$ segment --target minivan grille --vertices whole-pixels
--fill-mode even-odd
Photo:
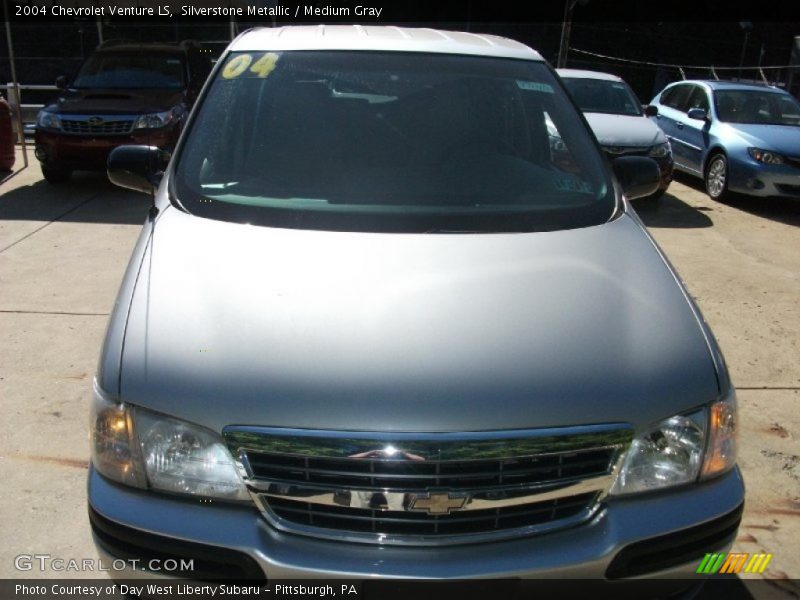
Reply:
[[[235,426],[222,430],[228,447],[240,463],[249,490],[268,521],[280,530],[320,537],[369,543],[426,545],[477,541],[532,534],[577,524],[594,515],[613,480],[614,466],[632,438],[630,429],[620,425],[498,432],[467,432],[460,434],[401,434],[383,436],[370,432],[328,432]]]
[[[125,135],[131,133],[134,123],[134,118],[104,120],[100,122],[92,122],[88,119],[74,119],[66,118],[62,116],[61,121],[62,130],[67,133],[86,135]]]
[[[449,535],[478,533],[539,525],[579,515],[594,503],[598,493],[588,493],[565,498],[508,507],[470,511],[463,511],[445,515],[430,515],[400,511],[322,506],[304,502],[274,498],[268,499],[269,509],[282,519],[292,522],[343,531],[366,532],[381,534],[416,535]]]
[[[514,457],[496,460],[428,461],[357,460],[346,458],[340,459],[292,456],[272,453],[247,452],[247,460],[255,478],[279,482],[312,484],[326,486],[410,490],[424,490],[429,487],[462,488],[480,488],[507,485],[520,485],[595,476],[607,473],[614,451],[611,447],[585,451],[536,456]]]

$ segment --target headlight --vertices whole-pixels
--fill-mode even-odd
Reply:
[[[178,105],[167,111],[145,114],[138,117],[134,124],[134,129],[139,129],[160,128],[168,125],[181,118],[185,111],[185,109],[182,105]]]
[[[234,460],[220,438],[211,431],[180,421],[137,408],[135,412],[135,426],[139,438],[148,481],[152,488],[170,492],[205,496],[235,500],[249,500],[249,495],[238,473]]]
[[[610,494],[617,495],[657,490],[719,476],[734,467],[736,460],[736,409],[735,394],[732,390],[727,397],[712,404],[707,408],[685,415],[678,415],[665,420],[635,438],[625,456]]]
[[[142,409],[114,402],[104,396],[95,383],[95,389],[92,413],[92,461],[98,472],[111,479],[132,486],[176,493],[232,500],[250,500],[249,495],[239,475],[235,462],[219,436],[207,429]]]
[[[60,119],[58,115],[41,109],[37,115],[36,126],[43,129],[60,129]]]
[[[92,462],[97,470],[110,479],[129,485],[142,488],[146,487],[143,467],[134,442],[132,417],[129,408],[120,403],[116,403],[111,399],[104,395],[95,381],[90,424],[91,450]]]
[[[616,494],[624,494],[647,491],[679,485],[696,481],[702,465],[702,455],[704,447],[704,427],[706,415],[705,409],[689,415],[671,417],[635,438],[626,454],[611,493]]]
[[[737,412],[735,391],[731,390],[726,398],[711,405],[709,423],[709,438],[701,478],[706,479],[722,474],[735,467],[737,452]]]
[[[669,156],[671,153],[671,147],[668,141],[663,143],[652,146],[649,151],[648,156],[656,158],[663,158]]]
[[[757,148],[748,148],[748,152],[752,158],[759,162],[767,164],[783,164],[784,160],[783,156],[777,153],[770,151]]]

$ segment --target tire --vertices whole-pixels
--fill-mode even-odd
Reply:
[[[710,158],[705,171],[704,180],[707,193],[713,200],[723,202],[729,199],[731,195],[728,189],[728,182],[729,172],[726,155],[720,153],[716,153]]]
[[[44,178],[49,184],[53,184],[55,185],[64,183],[70,180],[72,172],[66,169],[48,167],[42,166],[42,171]]]

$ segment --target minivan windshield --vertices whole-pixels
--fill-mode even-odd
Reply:
[[[355,231],[427,232],[489,232],[567,229],[606,222],[617,204],[605,165],[590,135],[548,67],[536,61],[455,55],[400,52],[328,51],[236,52],[226,56],[194,117],[176,164],[170,190],[174,202],[193,214],[217,219],[281,227]]]
[[[587,112],[634,116],[642,116],[641,104],[627,84],[619,81],[584,78],[568,78],[564,77],[563,81],[576,103],[583,112]]]
[[[185,73],[184,63],[178,53],[164,53],[144,52],[137,54],[115,51],[117,52],[101,52],[94,55],[82,66],[71,87],[79,89],[97,88],[110,89],[180,89],[184,87]]]

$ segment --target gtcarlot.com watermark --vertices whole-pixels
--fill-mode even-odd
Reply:
[[[179,572],[194,571],[194,559],[151,559],[147,560],[135,559],[115,559],[111,562],[102,559],[88,558],[77,559],[52,556],[48,554],[20,554],[14,558],[14,566],[19,571],[62,572],[118,572],[132,569],[138,571],[144,570],[159,572]]]

